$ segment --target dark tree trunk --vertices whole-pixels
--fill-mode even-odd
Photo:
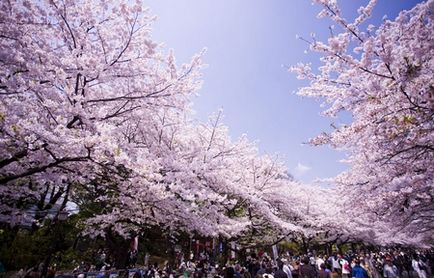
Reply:
[[[129,245],[130,241],[124,239],[116,235],[114,235],[110,230],[107,234],[106,238],[106,242],[109,253],[109,257],[113,260],[114,267],[118,269],[124,269],[127,267],[129,255]]]

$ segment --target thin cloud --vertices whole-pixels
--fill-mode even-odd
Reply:
[[[311,170],[312,168],[299,162],[298,162],[297,166],[294,169],[294,174],[298,176],[301,176],[305,174]]]

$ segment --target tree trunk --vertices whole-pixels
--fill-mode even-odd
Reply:
[[[124,269],[127,267],[129,255],[128,253],[129,249],[129,245],[130,241],[128,241],[120,237],[115,235],[110,231],[107,234],[106,239],[106,243],[109,253],[109,257],[115,261],[111,262],[114,264],[113,266],[118,269]]]

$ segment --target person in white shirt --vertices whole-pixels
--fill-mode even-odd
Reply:
[[[339,255],[336,255],[335,253],[335,255],[331,257],[332,266],[333,270],[337,270],[335,271],[340,272],[341,267],[339,263]]]
[[[282,270],[287,274],[288,278],[292,278],[292,269],[288,266],[287,261],[284,257],[281,261],[282,261],[283,265],[283,266]]]
[[[348,278],[350,275],[351,271],[349,262],[345,259],[341,257],[339,261],[339,263],[342,267],[342,277],[344,278]]]
[[[399,278],[399,271],[395,265],[394,266],[391,257],[386,257],[385,262],[385,264],[383,268],[383,277],[386,278]]]
[[[321,254],[316,260],[316,265],[318,270],[321,270],[321,264],[325,263],[324,259],[321,257]]]
[[[415,255],[413,258],[412,262],[412,266],[415,272],[416,271],[418,274],[419,278],[427,278],[426,265],[420,258],[419,256]]]

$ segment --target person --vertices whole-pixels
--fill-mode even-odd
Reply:
[[[317,276],[319,278],[330,278],[330,271],[329,273],[326,269],[326,267],[325,263],[321,263],[320,265],[320,269]]]
[[[226,269],[224,277],[227,278],[233,278],[235,274],[235,270],[230,264]]]
[[[336,272],[340,272],[341,267],[339,263],[339,258],[337,254],[335,252],[329,259],[329,264],[333,265],[332,266],[332,269],[336,271]]]
[[[251,273],[250,273],[252,277],[255,277],[256,273],[259,273],[257,272],[261,269],[261,265],[259,261],[255,259],[252,263]]]
[[[354,266],[352,269],[351,276],[357,278],[367,278],[369,277],[367,271],[363,268],[361,267],[360,262],[358,259],[355,259],[353,260]]]
[[[134,249],[132,250],[130,250],[128,254],[128,261],[127,263],[129,267],[135,267],[136,263],[137,263],[138,251]]]
[[[342,267],[342,277],[345,278],[349,278],[349,276],[351,272],[350,264],[349,263],[346,259],[339,255],[339,263]]]
[[[238,264],[237,263],[234,267],[234,272],[235,270],[234,277],[235,278],[241,278],[241,266]]]
[[[100,249],[97,251],[96,258],[96,262],[95,266],[97,270],[101,270],[102,268],[105,264],[106,255],[104,251]]]
[[[276,272],[275,270],[274,277],[275,278],[288,278],[288,276],[286,272],[284,271],[283,270],[284,263],[280,260],[278,260],[277,263],[278,268]]]
[[[249,271],[244,269],[242,273],[242,276],[240,277],[245,278],[252,278],[250,272]]]
[[[392,258],[388,256],[385,259],[385,264],[383,268],[383,277],[386,278],[399,278],[399,273],[398,269],[394,264],[393,266]]]
[[[316,277],[315,269],[314,266],[311,265],[308,257],[306,257],[302,259],[302,263],[300,266],[300,277],[303,278],[312,278]]]
[[[300,261],[298,260],[296,260],[293,265],[293,267],[291,271],[293,273],[291,273],[293,278],[299,278],[300,274],[299,276],[300,270]]]
[[[319,255],[316,261],[317,269],[320,270],[321,270],[321,264],[325,264],[325,260],[323,259],[321,255]]]
[[[286,259],[282,259],[283,266],[282,270],[286,273],[288,278],[293,278],[292,275],[292,271],[290,266],[288,266],[287,261]]]
[[[336,268],[333,268],[332,272],[330,272],[330,278],[340,278],[340,274],[338,273]]]
[[[263,262],[262,262],[259,269],[256,273],[257,275],[259,275],[257,274],[262,275],[266,273],[266,264]]]
[[[426,265],[417,254],[413,258],[412,262],[412,266],[414,270],[418,274],[419,278],[427,278],[427,274],[426,269],[427,269]]]
[[[373,276],[372,271],[369,265],[369,258],[365,257],[361,257],[359,258],[360,264],[360,266],[365,270],[366,270],[368,277],[372,277]]]

